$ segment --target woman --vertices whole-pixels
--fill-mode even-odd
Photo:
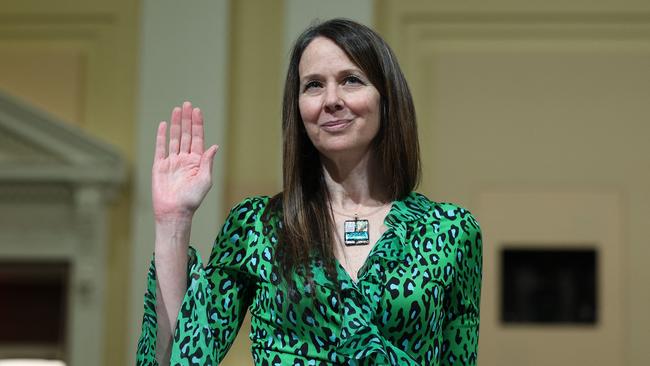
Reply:
[[[414,109],[408,87],[390,47],[371,29],[349,20],[334,19],[307,29],[294,45],[286,81],[283,112],[283,192],[273,197],[251,197],[234,206],[216,240],[206,269],[188,242],[192,216],[210,187],[210,172],[216,146],[203,151],[203,122],[200,110],[187,103],[172,111],[169,150],[165,153],[166,125],[163,121],[158,130],[152,184],[156,226],[155,259],[149,275],[142,332],[138,348],[138,364],[218,364],[236,336],[247,309],[251,312],[252,353],[255,364],[318,364],[409,365],[476,364],[477,353],[481,266],[481,239],[479,226],[469,212],[452,204],[436,203],[413,191],[419,178],[419,153]]]

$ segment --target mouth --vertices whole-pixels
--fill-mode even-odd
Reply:
[[[351,124],[353,120],[351,119],[337,119],[339,120],[334,120],[323,123],[320,127],[324,130],[330,132],[334,132],[339,131],[344,129]]]

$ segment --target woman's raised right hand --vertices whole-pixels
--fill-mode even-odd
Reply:
[[[186,102],[180,107],[175,107],[171,114],[171,120],[168,149],[167,148],[167,124],[164,120],[158,126],[154,161],[152,171],[152,196],[154,215],[157,222],[162,222],[190,220],[212,185],[211,175],[213,159],[219,146],[213,145],[204,151],[204,132],[202,111],[198,108],[193,108],[191,102]]]

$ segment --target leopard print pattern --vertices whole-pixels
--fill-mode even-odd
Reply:
[[[412,193],[403,200],[395,201],[385,220],[387,230],[376,243],[358,274],[358,281],[354,282],[337,262],[337,279],[330,279],[317,259],[311,267],[314,278],[311,286],[296,275],[297,290],[291,292],[283,285],[273,264],[277,222],[263,223],[261,215],[269,201],[269,197],[250,197],[232,209],[213,247],[209,262],[205,269],[193,248],[189,249],[188,289],[180,310],[174,334],[171,357],[171,365],[217,365],[223,358],[237,335],[246,311],[251,311],[252,360],[258,365],[476,365],[477,356],[482,260],[481,232],[477,222],[467,210],[449,203],[434,203],[418,193]],[[137,354],[137,365],[157,365],[155,358],[157,319],[155,311],[156,297],[155,269],[152,261],[149,272],[142,329]]]

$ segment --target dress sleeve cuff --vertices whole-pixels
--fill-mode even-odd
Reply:
[[[157,331],[158,327],[156,309],[156,291],[157,287],[156,280],[155,253],[151,259],[147,277],[147,284],[144,299],[144,310],[141,333],[138,343],[137,349],[136,362],[137,366],[157,366],[158,364],[155,358],[156,352]],[[200,255],[196,249],[190,246],[188,249],[187,286],[187,291],[183,303],[187,302],[188,293],[192,284],[192,280],[202,276],[203,272],[203,266]]]

